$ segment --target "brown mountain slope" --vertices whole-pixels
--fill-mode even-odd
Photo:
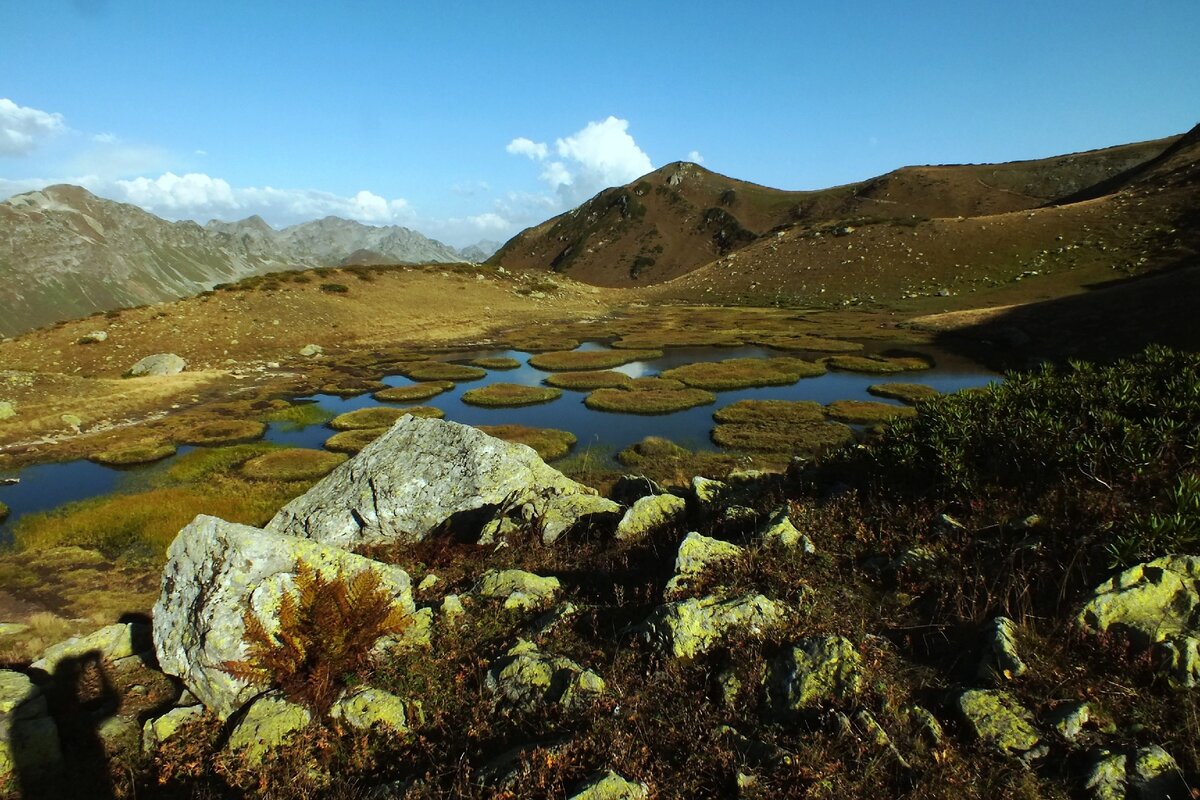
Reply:
[[[626,186],[605,190],[579,207],[516,235],[488,263],[516,270],[543,269],[565,272],[577,279],[604,286],[644,285],[669,280],[746,246],[777,228],[839,220],[968,217],[1034,208],[1126,172],[1156,156],[1178,139],[1170,138],[1045,159],[1002,164],[906,167],[870,180],[817,191],[785,191],[739,181],[682,161],[670,164]]]

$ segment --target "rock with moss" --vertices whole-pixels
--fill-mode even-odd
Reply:
[[[186,368],[186,361],[178,355],[169,353],[146,356],[134,364],[126,373],[126,377],[151,377],[168,376],[178,374]]]
[[[53,718],[48,715],[46,699],[41,690],[26,675],[8,670],[0,670],[0,781],[18,771],[22,779],[40,780],[51,777],[63,762],[57,727]]]
[[[853,643],[841,636],[823,636],[802,639],[783,651],[772,663],[767,688],[769,705],[777,717],[787,717],[800,712],[808,711],[825,704],[848,702],[857,696],[861,690],[863,681],[863,669],[861,657]]]
[[[16,416],[17,412],[15,404],[10,401],[0,401],[0,421],[10,419]]]
[[[1159,647],[1159,659],[1170,687],[1179,690],[1194,689],[1200,682],[1200,639],[1195,636],[1179,636],[1162,643]]]
[[[558,579],[551,576],[542,576],[516,569],[508,570],[489,570],[481,578],[475,594],[484,599],[503,601],[503,606],[508,609],[527,610],[545,608],[552,604],[561,590],[561,585]]]
[[[1072,742],[1079,738],[1085,725],[1089,723],[1091,710],[1089,704],[1085,702],[1068,702],[1052,710],[1045,716],[1045,720],[1061,737],[1064,741]]]
[[[515,514],[528,521],[541,520],[544,541],[553,541],[566,531],[596,516],[618,514],[621,507],[546,465],[531,448],[496,439],[472,427],[447,421],[403,417],[388,431],[279,512],[268,524],[268,530],[349,548],[375,543],[420,541],[449,520],[464,525],[473,525],[477,534],[487,522],[496,517]]]
[[[85,636],[73,637],[48,648],[40,658],[29,667],[53,675],[61,663],[69,659],[77,659],[89,654],[98,654],[101,659],[111,662],[141,653],[148,653],[152,648],[150,625],[138,623],[119,623],[103,627]]]
[[[999,685],[1017,678],[1025,674],[1027,667],[1017,651],[1015,635],[1015,624],[1011,619],[1004,617],[996,617],[987,624],[982,633],[983,644],[981,660],[976,673],[981,679]]]
[[[961,693],[957,700],[958,710],[975,738],[986,743],[1001,754],[1020,755],[1032,750],[1042,738],[1035,727],[1032,714],[1010,694],[997,690],[972,689]]]
[[[780,508],[775,511],[766,522],[756,533],[756,537],[766,546],[786,551],[801,552],[807,554],[815,553],[816,549],[810,538],[795,527],[790,518],[787,508]]]
[[[706,653],[718,646],[731,634],[754,637],[765,635],[781,627],[789,617],[789,608],[760,594],[749,594],[736,598],[724,599],[714,596],[670,602],[658,607],[647,620],[632,629],[634,635],[676,657],[689,659]]]
[[[649,796],[649,789],[645,784],[630,781],[610,770],[604,773],[592,777],[576,788],[567,800],[646,800]]]
[[[714,480],[699,476],[695,476],[692,480],[692,487],[693,493],[699,505],[702,510],[710,510],[723,499],[730,489],[729,485],[721,481]]]
[[[1084,785],[1093,800],[1126,800],[1127,794],[1126,776],[1128,759],[1126,755],[1105,750],[1101,750],[1084,778]]]
[[[487,688],[506,702],[524,710],[532,710],[540,706],[556,703],[565,708],[578,707],[586,704],[605,692],[605,683],[600,676],[567,658],[543,652],[532,642],[522,640],[491,666],[485,680]]]
[[[360,730],[369,730],[373,728],[385,728],[397,733],[407,732],[411,726],[413,705],[387,692],[370,687],[366,687],[340,697],[330,709],[330,718],[344,722],[352,728]]]
[[[1134,751],[1116,752],[1105,749],[1098,752],[1084,780],[1084,784],[1094,800],[1169,800],[1192,797],[1191,792],[1174,758],[1159,746],[1154,745]]]
[[[301,706],[273,696],[265,696],[256,699],[230,734],[227,745],[231,752],[240,752],[247,765],[257,765],[271,751],[286,743],[291,736],[307,727],[312,720],[310,712]]]
[[[162,743],[176,734],[183,725],[203,719],[205,709],[200,705],[187,706],[175,708],[156,718],[145,720],[142,731],[142,746],[143,752],[152,752]]]
[[[1114,628],[1122,629],[1144,644],[1162,642],[1175,637],[1197,634],[1197,620],[1200,616],[1200,556],[1178,555],[1164,557],[1129,568],[1096,588],[1077,617],[1077,623],[1085,630],[1098,633]]]
[[[706,570],[719,563],[740,560],[746,552],[740,547],[731,543],[702,535],[696,532],[690,532],[681,543],[677,552],[673,575],[664,589],[664,598],[669,599],[676,598],[687,592],[693,582]]]
[[[415,611],[409,575],[398,567],[387,565],[308,539],[292,537],[201,515],[180,532],[169,548],[162,576],[162,589],[153,611],[153,639],[161,670],[178,678],[212,711],[223,720],[267,686],[234,678],[223,665],[246,658],[244,615],[249,608],[269,633],[277,629],[279,606],[284,591],[292,591],[298,561],[303,563],[326,579],[356,575],[365,570],[373,571],[393,604],[411,616]]]
[[[687,502],[682,498],[668,494],[657,494],[643,497],[634,502],[621,518],[615,532],[615,537],[622,541],[630,541],[643,538],[656,531],[679,522],[686,516]]]

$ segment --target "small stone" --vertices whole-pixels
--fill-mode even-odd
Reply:
[[[632,630],[644,640],[669,652],[676,658],[693,658],[708,652],[718,645],[732,632],[739,631],[746,635],[759,636],[780,627],[789,615],[788,607],[758,594],[729,599],[716,597],[694,598],[668,603],[658,607],[646,621]]]
[[[570,659],[542,652],[533,642],[522,640],[490,667],[485,679],[487,688],[513,705],[528,710],[547,704],[556,703],[568,708],[586,704],[605,691],[605,683],[596,673],[585,669]]]
[[[456,594],[445,595],[442,601],[441,608],[441,614],[448,622],[466,613],[460,597]]]
[[[969,690],[962,693],[957,700],[959,709],[976,738],[989,743],[1002,754],[1018,755],[1030,750],[1041,740],[1033,724],[1032,714],[1007,692],[988,690]]]
[[[665,599],[673,599],[686,591],[693,580],[714,564],[740,559],[744,554],[744,550],[740,547],[724,541],[702,535],[696,532],[690,532],[679,546],[675,563],[674,574],[663,591]]]
[[[1094,800],[1126,800],[1126,773],[1127,757],[1102,749],[1085,778],[1085,786]]]
[[[430,573],[423,578],[419,583],[417,587],[417,592],[427,592],[433,588],[440,580],[437,575]]]
[[[104,331],[93,331],[81,337],[78,341],[79,344],[84,345],[105,342],[108,337],[108,333]]]
[[[933,714],[922,706],[914,705],[907,708],[907,714],[911,724],[925,741],[929,745],[935,747],[940,746],[944,738],[944,730],[941,724]]]
[[[1195,636],[1179,636],[1165,642],[1159,646],[1160,660],[1166,673],[1168,684],[1172,689],[1180,690],[1193,689],[1200,683],[1200,639]]]
[[[126,373],[126,377],[144,377],[167,376],[178,374],[186,368],[186,362],[179,356],[168,352],[147,356],[135,363]]]
[[[708,509],[720,501],[723,496],[729,489],[728,484],[719,481],[697,476],[692,481],[693,492],[702,509]]]
[[[646,800],[649,796],[649,789],[645,784],[632,782],[611,771],[593,777],[577,788],[567,800]]]
[[[1090,721],[1090,706],[1085,702],[1072,702],[1063,704],[1048,714],[1047,721],[1059,734],[1063,739],[1069,742],[1075,741],[1080,735],[1084,726]]]
[[[616,529],[615,538],[620,541],[630,541],[643,538],[657,530],[681,521],[686,513],[686,501],[682,498],[667,494],[645,496],[639,499],[625,512]]]
[[[355,729],[368,730],[377,726],[387,728],[395,732],[402,733],[409,731],[408,704],[396,696],[378,689],[368,687],[346,696],[335,702],[330,711],[331,718],[342,720]]]
[[[5,420],[16,416],[17,413],[15,404],[10,401],[0,401],[0,420]]]
[[[816,549],[809,537],[798,530],[791,521],[786,507],[777,510],[759,530],[756,535],[766,546],[786,550],[793,550],[808,554],[814,554]]]
[[[302,347],[298,353],[303,357],[310,358],[318,356],[324,353],[323,347],[319,345],[310,343]]]
[[[1189,798],[1191,794],[1183,779],[1179,767],[1174,758],[1158,745],[1140,748],[1135,755],[1133,764],[1129,774],[1129,781],[1136,797],[1146,800],[1173,800],[1173,798]]]
[[[227,747],[231,751],[241,751],[247,763],[253,765],[260,763],[264,755],[271,750],[285,743],[290,735],[306,727],[311,721],[311,715],[307,709],[277,697],[266,696],[254,701],[245,715],[230,734]]]
[[[860,655],[852,642],[842,636],[806,637],[783,652],[774,661],[768,685],[769,703],[779,717],[808,710],[820,704],[847,701],[858,695],[862,685],[862,664]]]
[[[505,609],[529,610],[548,607],[558,595],[561,585],[557,578],[541,576],[520,570],[490,570],[482,576],[476,594],[484,599],[503,600]]]
[[[983,655],[977,673],[980,678],[999,684],[1018,678],[1027,671],[1027,667],[1017,652],[1015,640],[1015,625],[1011,619],[1004,617],[996,617],[986,627],[983,633]]]
[[[152,645],[150,627],[144,624],[132,623],[120,623],[104,627],[83,637],[74,637],[49,647],[40,659],[31,664],[30,668],[53,674],[64,660],[81,657],[97,651],[104,660],[113,661],[136,655],[150,649]]]

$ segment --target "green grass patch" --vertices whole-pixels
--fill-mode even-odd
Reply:
[[[320,386],[320,392],[340,397],[353,397],[387,387],[382,381],[348,377],[344,379],[325,383]]]
[[[205,446],[216,446],[251,441],[262,437],[266,429],[266,424],[258,420],[232,419],[212,420],[196,424],[178,435],[179,441],[185,444]]]
[[[912,404],[939,396],[940,392],[932,387],[923,384],[895,382],[874,384],[868,387],[868,392],[876,396],[900,400],[907,403]]]
[[[672,329],[635,332],[614,341],[612,347],[619,349],[661,349],[667,347],[700,346],[733,347],[745,344],[745,339],[736,332],[728,331],[683,330]]]
[[[436,408],[425,406],[414,406],[404,408],[380,407],[364,408],[338,415],[329,422],[329,427],[339,431],[358,430],[390,427],[402,416],[409,415],[425,418],[439,419],[444,417],[444,412]]]
[[[491,370],[510,370],[519,368],[522,364],[519,360],[509,357],[482,357],[471,360],[469,363],[474,366]]]
[[[805,377],[811,377],[823,374],[826,370],[822,364],[788,357],[766,359],[758,358],[742,358],[711,362],[700,362],[673,368],[663,372],[662,377],[678,380],[690,386],[710,390],[728,390],[764,386],[790,385]]]
[[[152,484],[161,487],[202,483],[233,472],[245,462],[259,455],[279,449],[278,445],[266,442],[261,442],[195,450],[180,456],[150,478]]]
[[[681,389],[654,389],[632,390],[619,388],[593,390],[585,399],[585,405],[593,410],[617,413],[646,414],[646,415],[667,414],[715,402],[716,397],[713,393],[700,389],[690,387]]]
[[[478,429],[494,437],[510,442],[523,444],[533,448],[544,461],[552,461],[565,457],[578,440],[571,432],[556,429],[532,427],[515,424],[478,426]]]
[[[838,353],[849,353],[863,350],[863,345],[859,343],[809,335],[775,335],[755,339],[756,344],[784,351],[812,351]]]
[[[541,353],[530,358],[529,363],[536,368],[548,371],[604,370],[634,362],[657,359],[664,355],[660,349],[634,350],[562,351]]]
[[[277,450],[257,456],[245,462],[241,467],[241,472],[245,477],[255,480],[298,481],[314,481],[324,476],[346,460],[345,454],[300,448],[289,448]]]
[[[562,390],[557,388],[504,383],[495,383],[484,387],[470,390],[464,393],[461,399],[466,404],[489,407],[511,407],[532,405],[550,402],[562,396]]]
[[[719,423],[774,425],[782,426],[818,422],[825,420],[825,410],[822,405],[813,401],[757,400],[741,400],[717,410],[713,415],[714,420]]]
[[[511,349],[532,353],[543,353],[553,351],[569,351],[580,346],[580,341],[574,338],[546,336],[548,337],[537,337],[517,338],[509,340],[508,344]]]
[[[403,366],[400,373],[416,381],[468,381],[480,379],[487,375],[487,370],[478,367],[434,361],[427,361]]]
[[[686,384],[677,380],[655,376],[647,376],[633,379],[627,384],[622,387],[631,391],[647,391],[651,390],[662,391],[682,390],[686,388]]]
[[[356,454],[377,438],[387,432],[388,427],[349,430],[337,433],[325,441],[324,448],[337,453]]]
[[[852,442],[855,438],[852,429],[838,422],[821,421],[779,425],[740,423],[727,423],[715,425],[711,435],[712,441],[719,446],[731,449],[778,453],[817,453]]]
[[[175,445],[168,443],[159,443],[151,442],[131,446],[98,452],[89,456],[89,460],[108,466],[129,466],[150,463],[164,459],[174,455],[177,451]]]
[[[916,415],[916,410],[911,407],[871,401],[849,400],[840,400],[829,403],[826,407],[826,412],[831,419],[849,423],[867,425],[890,422],[901,417],[908,417]]]
[[[823,362],[831,368],[846,371],[874,374],[884,374],[929,369],[932,365],[924,359],[910,357],[900,358],[891,358],[880,356],[862,356],[841,355],[825,358]]]
[[[291,431],[299,430],[307,427],[327,423],[335,414],[314,401],[289,405],[284,408],[273,410],[260,417],[263,422],[279,424],[284,430]]]
[[[373,396],[375,400],[390,402],[410,402],[427,400],[450,389],[454,388],[455,384],[451,381],[445,380],[429,381],[404,386],[391,387],[375,392]]]
[[[611,370],[593,370],[591,371],[557,372],[548,376],[544,381],[549,385],[564,389],[589,391],[601,388],[616,388],[629,384],[632,379],[626,374]]]

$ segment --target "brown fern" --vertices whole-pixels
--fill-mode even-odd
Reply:
[[[367,569],[347,577],[340,568],[335,578],[327,581],[320,573],[302,561],[296,561],[294,592],[283,592],[280,602],[277,632],[270,634],[250,607],[245,609],[243,619],[249,659],[224,662],[223,669],[234,677],[247,682],[265,682],[281,691],[289,700],[303,704],[324,717],[334,701],[345,685],[365,677],[371,666],[371,650],[381,637],[399,634],[411,624],[411,617],[393,602],[376,572]]]

